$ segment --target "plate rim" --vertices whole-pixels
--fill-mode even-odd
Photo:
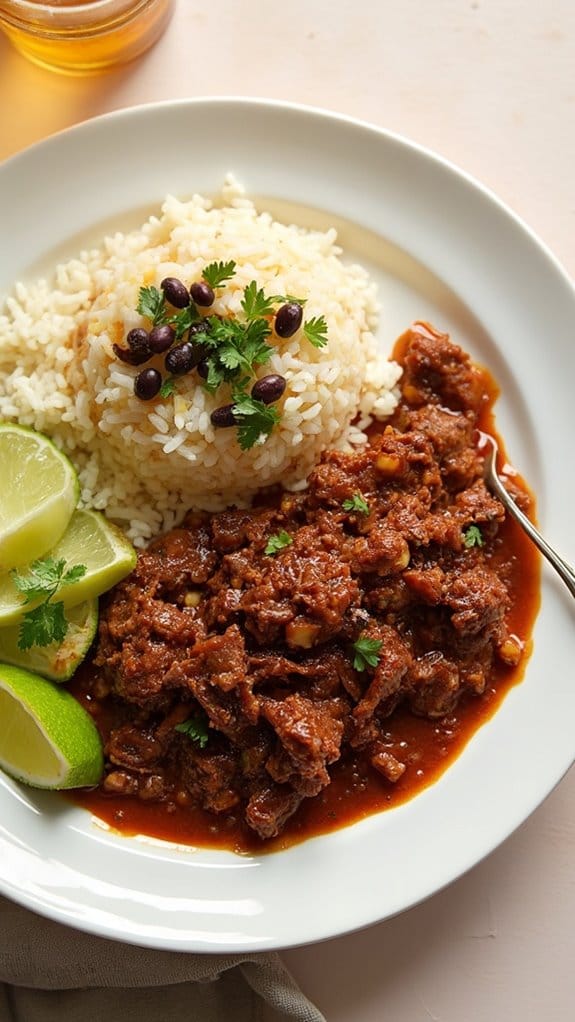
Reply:
[[[165,109],[206,107],[211,105],[286,110],[297,114],[330,120],[333,125],[348,125],[379,137],[428,161],[467,184],[475,192],[481,193],[498,212],[514,223],[529,242],[536,247],[554,271],[568,287],[575,307],[575,285],[565,268],[546,244],[529,226],[525,221],[490,189],[454,163],[430,149],[402,135],[356,117],[315,106],[272,99],[236,96],[206,96],[148,103],[118,109],[80,122],[55,133],[25,148],[0,164],[0,178],[6,169],[30,159],[37,159],[47,147],[58,146],[63,138],[84,133],[107,123],[136,118],[144,118],[151,113]],[[143,934],[137,940],[86,920],[63,918],[62,913],[38,904],[24,894],[19,898],[12,890],[8,896],[34,910],[53,919],[112,939],[149,946],[183,950],[212,952],[216,950],[232,952],[294,947],[352,932],[373,924],[382,918],[378,915],[360,921],[355,925],[287,943],[280,938],[256,945],[244,942],[230,945],[212,944],[202,947],[193,941],[188,945],[171,941],[163,942]],[[473,867],[511,835],[526,818],[522,817],[489,847],[441,885],[407,902],[395,911],[385,915],[386,919],[411,907],[437,892]],[[531,813],[560,781],[571,766],[569,762],[561,776],[533,807]],[[0,874],[0,889],[4,883]]]

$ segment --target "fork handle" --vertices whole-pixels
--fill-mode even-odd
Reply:
[[[495,474],[491,475],[490,484],[507,510],[518,522],[560,576],[574,598],[575,596],[575,572],[571,566],[559,556],[555,550],[551,547],[536,528],[518,506]]]

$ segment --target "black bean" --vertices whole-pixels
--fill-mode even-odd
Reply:
[[[191,337],[200,334],[207,334],[211,332],[211,327],[209,322],[207,318],[191,324],[188,336]]]
[[[210,285],[203,281],[193,283],[190,288],[190,293],[195,304],[201,307],[209,307],[214,303],[215,297],[214,291]]]
[[[237,420],[233,412],[234,404],[227,404],[212,411],[210,418],[213,425],[218,428],[225,428],[237,425]]]
[[[205,380],[208,376],[209,372],[209,364],[206,360],[201,360],[197,365],[197,372],[200,377]]]
[[[123,362],[129,365],[134,366],[142,365],[151,358],[152,354],[149,348],[138,352],[134,351],[129,348],[124,348],[114,343],[112,347],[115,355],[119,359]]]
[[[137,397],[143,400],[150,400],[157,396],[160,390],[162,383],[162,377],[159,371],[153,368],[149,368],[141,371],[135,378],[134,383],[134,391]]]
[[[142,328],[134,328],[128,332],[126,339],[131,350],[135,352],[140,352],[147,348],[149,353],[149,346],[148,342],[149,336],[147,331]]]
[[[278,374],[270,374],[263,377],[254,384],[251,391],[251,396],[267,405],[278,400],[284,392],[286,387],[286,381],[284,377]]]
[[[174,342],[176,335],[174,328],[168,324],[162,324],[154,327],[150,332],[148,340],[150,349],[155,353],[162,353],[168,350]]]
[[[168,372],[173,375],[183,375],[190,371],[196,364],[194,347],[190,342],[185,342],[171,349],[167,354],[165,358],[165,367]]]
[[[294,335],[301,326],[303,315],[303,308],[299,303],[293,302],[288,302],[281,307],[276,314],[274,326],[276,334],[283,338],[288,338]]]
[[[190,304],[190,295],[187,288],[179,279],[172,277],[168,277],[161,281],[161,287],[168,302],[173,306],[180,309],[184,308]]]

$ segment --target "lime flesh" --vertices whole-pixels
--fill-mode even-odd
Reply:
[[[16,779],[39,788],[58,789],[92,786],[98,783],[103,771],[102,743],[95,725],[88,713],[67,691],[32,673],[13,666],[0,664],[0,768]]]
[[[99,513],[86,510],[75,511],[64,535],[48,555],[55,560],[64,560],[68,569],[76,565],[84,565],[87,569],[85,575],[77,581],[61,587],[54,598],[68,608],[100,595],[126,576],[134,568],[136,561],[136,551],[122,533]],[[19,623],[26,612],[34,608],[41,600],[25,603],[24,598],[16,586],[10,574],[0,576],[0,627]],[[26,567],[20,567],[19,574],[26,575]]]
[[[0,425],[0,574],[39,557],[58,542],[67,527],[79,497],[79,486],[76,474],[70,462],[48,438],[28,428],[5,422]]]

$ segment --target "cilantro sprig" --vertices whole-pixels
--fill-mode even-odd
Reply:
[[[482,533],[478,526],[471,524],[464,533],[464,546],[467,548],[480,547],[484,545],[484,541]]]
[[[314,317],[304,322],[303,329],[304,335],[311,344],[318,349],[326,346],[328,342],[327,331],[328,330],[327,323],[323,315],[319,317]]]
[[[360,636],[352,646],[354,653],[353,665],[355,670],[362,672],[368,667],[374,668],[378,665],[383,642],[380,640],[370,638],[366,636]]]
[[[353,494],[351,498],[346,499],[341,503],[344,510],[352,512],[360,513],[365,515],[369,515],[370,511],[369,505],[361,493],[358,492]]]
[[[203,268],[202,275],[202,279],[214,289],[220,287],[226,282],[232,279],[235,274],[236,268],[236,263],[233,259],[227,262],[219,261],[215,261]]]
[[[236,380],[241,372],[252,376],[256,367],[267,362],[273,350],[266,342],[266,338],[270,336],[271,330],[266,320],[260,319],[244,324],[235,319],[221,319],[215,315],[208,318],[209,332],[202,336],[202,342],[208,350],[206,360],[208,367],[208,374],[204,384],[205,388],[213,394],[222,383]]]
[[[280,419],[280,412],[272,405],[268,405],[246,394],[236,394],[233,405],[233,415],[239,420],[238,427],[238,442],[241,450],[248,450],[257,443],[266,440]]]
[[[194,716],[174,726],[175,731],[182,733],[186,735],[203,750],[207,746],[209,738],[207,721],[202,717],[198,716]]]
[[[19,630],[18,647],[23,651],[35,646],[47,646],[54,642],[63,642],[67,633],[68,625],[62,601],[53,602],[53,598],[62,586],[75,583],[86,574],[86,566],[81,564],[67,568],[67,562],[63,559],[56,560],[49,556],[32,563],[27,574],[23,575],[14,569],[11,573],[12,580],[19,591],[26,597],[24,605],[41,600],[36,607],[24,614]]]
[[[140,288],[137,308],[137,312],[141,315],[151,320],[153,326],[164,324],[167,317],[164,294],[159,289],[153,286],[144,286]]]
[[[273,556],[293,543],[292,537],[284,530],[280,530],[277,534],[270,536],[264,549],[264,553],[269,556]]]

